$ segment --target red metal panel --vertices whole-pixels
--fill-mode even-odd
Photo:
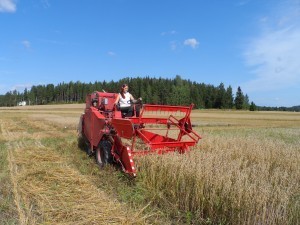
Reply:
[[[123,166],[124,172],[125,172],[133,176],[136,176],[136,169],[134,164],[133,157],[132,153],[129,147],[123,146],[123,148],[120,156]]]
[[[92,139],[91,143],[92,143],[94,147],[97,147],[103,135],[103,129],[105,129],[105,120],[104,116],[100,114],[98,110],[92,107],[91,110],[92,108]]]
[[[144,104],[143,106],[143,110],[146,111],[159,111],[176,112],[178,111],[183,112],[187,112],[190,108],[190,106],[186,107],[187,106],[179,106],[163,105],[152,105]]]
[[[131,121],[127,119],[112,119],[112,124],[115,129],[120,137],[126,138],[129,139],[134,135],[134,130],[133,125]]]
[[[135,177],[136,175],[136,170],[133,159],[133,155],[131,149],[127,146],[125,146],[123,145],[119,136],[114,136],[114,144],[112,153],[116,161],[120,163],[124,172],[129,174]]]
[[[89,141],[91,140],[92,130],[91,126],[92,122],[91,123],[92,118],[91,114],[91,110],[89,108],[85,110],[85,113],[83,117],[84,118],[83,122],[84,128],[83,127],[84,134]]]
[[[121,111],[116,111],[115,109],[113,116],[113,118],[122,118]]]
[[[114,93],[101,92],[97,92],[98,95],[99,107],[102,110],[106,110],[104,111],[110,110],[110,111],[114,109],[114,104],[118,94]]]
[[[151,144],[156,143],[166,142],[170,142],[175,141],[175,139],[169,138],[152,132],[144,130],[140,130],[140,132],[137,132],[141,135],[144,136],[147,141]]]
[[[173,148],[187,146],[194,146],[195,144],[195,142],[193,141],[179,141],[181,142],[173,141],[175,142],[170,142],[156,143],[152,143],[151,146],[153,149],[160,148]]]
[[[140,117],[138,118],[131,118],[129,119],[133,122],[132,123],[136,124],[140,123],[149,124],[167,124],[168,120],[167,118],[158,118],[150,117],[142,118],[144,117]]]

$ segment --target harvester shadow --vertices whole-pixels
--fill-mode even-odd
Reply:
[[[95,152],[91,151],[91,150],[87,141],[84,137],[80,136],[77,139],[77,147],[87,155],[87,157],[92,158],[95,165],[96,166],[100,169],[98,170],[103,170],[108,167],[110,167],[114,169],[114,171],[118,172],[118,179],[123,182],[127,183],[127,185],[131,185],[130,186],[135,184],[135,177],[129,175],[124,172],[123,173],[122,167],[119,163],[114,160],[113,161],[111,164],[108,164],[103,166],[99,166],[96,161]]]

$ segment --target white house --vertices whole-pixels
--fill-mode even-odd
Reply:
[[[26,106],[26,101],[22,101],[18,103],[18,106]]]

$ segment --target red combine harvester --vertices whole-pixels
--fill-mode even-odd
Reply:
[[[139,116],[125,117],[114,104],[118,94],[116,93],[94,92],[86,96],[86,106],[84,114],[81,116],[78,130],[81,137],[84,139],[87,146],[87,153],[90,155],[95,154],[97,163],[100,167],[115,162],[120,164],[124,172],[132,176],[136,176],[136,168],[133,160],[133,156],[138,155],[143,155],[151,153],[156,153],[160,154],[177,151],[183,153],[189,151],[189,147],[194,146],[201,138],[192,128],[190,116],[193,105],[187,106],[154,105],[146,104],[143,105]],[[133,105],[134,108],[138,105]]]

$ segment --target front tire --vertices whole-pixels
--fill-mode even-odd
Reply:
[[[112,145],[110,141],[106,140],[101,140],[96,150],[96,155],[95,153],[96,161],[96,162],[101,168],[108,164],[112,164],[113,160],[113,157],[111,153]]]

